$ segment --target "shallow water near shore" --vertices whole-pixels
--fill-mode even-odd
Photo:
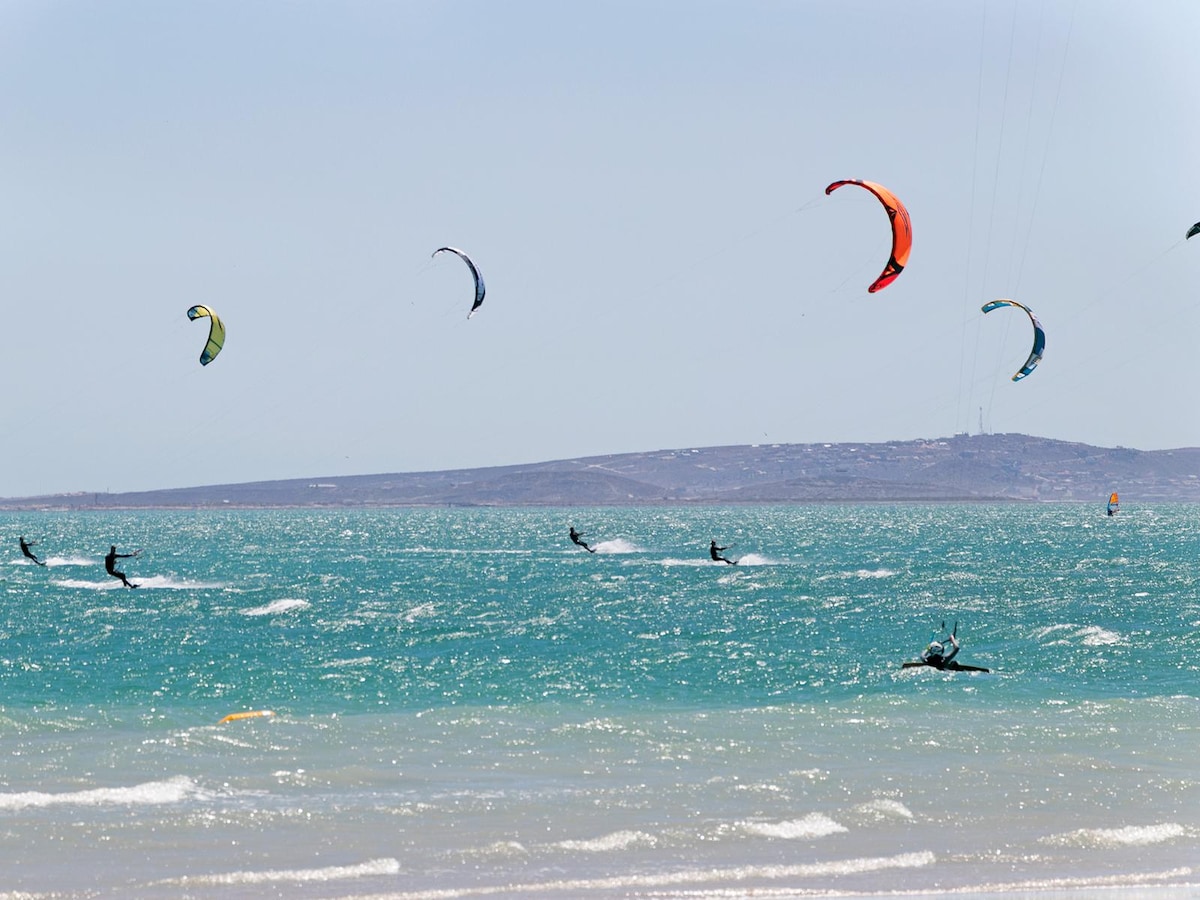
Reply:
[[[1197,506],[1128,506],[1113,519],[1098,505],[931,505],[594,509],[13,513],[0,516],[10,551],[0,570],[0,895],[187,897],[704,897],[1105,891],[1105,896],[1193,896],[1200,881],[1200,693]],[[958,625],[961,662],[991,668],[989,675],[904,669],[943,622]],[[142,556],[121,563],[138,590],[126,590],[103,572],[102,555],[111,542]],[[730,545],[737,567],[708,561],[708,540]],[[36,540],[45,568],[20,558],[16,535]],[[598,552],[588,554],[566,540],[572,524]],[[274,714],[218,724],[228,713],[268,709]]]

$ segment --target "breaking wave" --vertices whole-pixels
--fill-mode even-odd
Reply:
[[[399,874],[401,870],[398,860],[390,858],[383,858],[352,865],[336,866],[312,869],[246,871],[183,877],[158,883],[165,884],[208,886],[246,885],[276,883],[323,882],[367,877]]]
[[[129,787],[97,788],[72,792],[54,793],[35,791],[0,794],[0,810],[17,810],[71,805],[80,806],[124,805],[131,806],[173,804],[204,794],[191,779],[184,776],[178,776],[166,780],[149,782]]]
[[[742,831],[759,836],[796,840],[802,840],[823,837],[833,834],[846,832],[848,829],[832,819],[820,813],[812,813],[799,819],[774,823],[762,822],[742,822],[739,827]]]

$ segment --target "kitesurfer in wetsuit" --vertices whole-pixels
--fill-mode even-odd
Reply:
[[[719,547],[713,539],[710,543],[710,556],[713,561],[720,561],[732,565],[736,565],[737,561],[726,558],[720,554],[729,547]]]
[[[579,546],[591,553],[597,552],[581,539],[581,536],[572,525],[569,530],[569,537],[574,544]]]
[[[47,564],[37,558],[30,548],[30,547],[37,542],[27,542],[22,535],[19,539],[20,548],[24,556],[34,561],[37,565],[44,566]]]
[[[949,633],[945,639],[934,638],[921,654],[921,659],[917,662],[907,662],[902,665],[906,668],[913,667],[929,666],[940,670],[974,672],[990,672],[987,668],[961,664],[953,660],[960,650],[960,645],[956,638],[957,622],[953,630]],[[951,648],[947,654],[947,642]]]
[[[105,558],[105,568],[108,574],[115,578],[119,578],[126,587],[135,588],[139,585],[129,582],[124,573],[115,569],[115,560],[121,558],[129,558],[136,557],[141,551],[136,551],[130,554],[117,554],[115,545],[111,545],[110,551]]]
[[[948,639],[953,648],[947,656],[945,646],[942,641],[933,640],[922,653],[921,658],[925,664],[938,669],[957,668],[957,664],[952,665],[952,661],[959,651],[960,647],[954,634],[950,634]]]

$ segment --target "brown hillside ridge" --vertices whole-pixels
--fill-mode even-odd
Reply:
[[[629,453],[499,467],[430,472],[320,477],[122,493],[83,493],[0,499],[3,509],[524,506],[597,506],[736,503],[1069,501],[1105,504],[1111,491],[1119,490],[1125,510],[1147,502],[1200,502],[1200,448],[1149,451],[1101,447],[1016,434],[992,434],[878,443],[762,444]]]

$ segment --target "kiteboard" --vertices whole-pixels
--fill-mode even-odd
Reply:
[[[218,725],[249,718],[266,717],[274,716],[274,712],[270,710],[254,710],[234,713],[227,715],[220,719]]]
[[[989,669],[975,666],[959,664],[955,662],[951,662],[942,667],[932,666],[925,662],[921,661],[909,661],[902,664],[902,668],[925,667],[939,670],[940,671],[955,671],[978,672],[990,673]]]

